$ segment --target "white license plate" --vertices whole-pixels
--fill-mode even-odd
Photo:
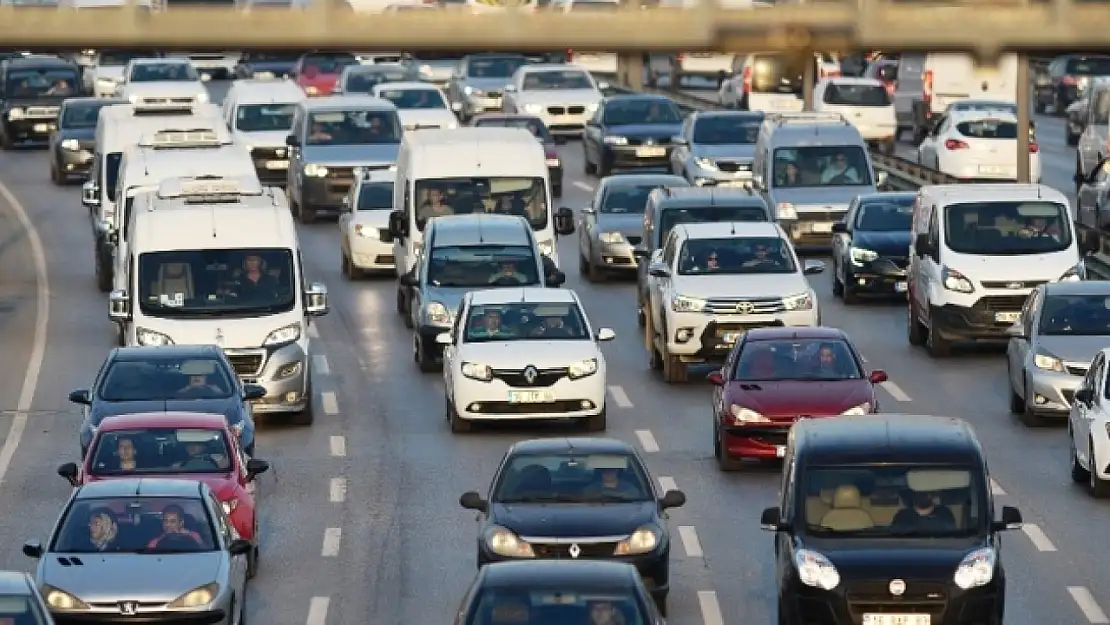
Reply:
[[[831,222],[823,222],[819,223],[811,223],[810,228],[811,232],[818,233],[831,233],[833,225]]]
[[[554,401],[553,393],[549,391],[509,391],[508,398],[509,403],[518,404],[550,403]]]
[[[1001,166],[985,165],[981,165],[978,167],[980,174],[1000,175],[1005,173],[1005,168]]]
[[[725,343],[731,344],[736,342],[736,340],[743,334],[740,332],[726,332],[721,335],[721,341]]]
[[[666,149],[661,147],[641,147],[636,149],[636,155],[639,157],[660,157],[666,155]]]
[[[776,446],[776,456],[779,458],[784,458],[786,451],[786,447],[784,446]]]
[[[865,613],[863,616],[862,625],[931,625],[931,616],[928,614],[875,614]]]
[[[267,161],[265,165],[266,169],[271,170],[286,170],[288,167],[288,161]]]
[[[907,291],[907,282],[895,282],[895,292],[902,293]]]
[[[1000,312],[995,314],[995,318],[996,322],[1001,323],[1013,323],[1017,321],[1020,316],[1020,312]]]
[[[33,124],[33,131],[40,133],[49,132],[54,129],[54,124],[47,124]]]

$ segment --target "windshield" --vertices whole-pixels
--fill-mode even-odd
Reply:
[[[132,83],[145,82],[174,81],[198,81],[199,77],[194,68],[188,63],[170,63],[143,63],[133,65],[128,81]]]
[[[532,117],[491,117],[487,118],[480,118],[476,120],[474,125],[478,127],[500,127],[525,128],[544,143],[554,143],[554,139],[547,128],[543,121],[538,118]]]
[[[661,214],[658,241],[662,241],[676,225],[686,223],[712,223],[736,221],[741,222],[765,222],[769,220],[766,208],[760,204],[744,206],[713,206],[682,208],[665,208]]]
[[[483,590],[462,625],[579,625],[589,623],[613,625],[650,625],[653,621],[632,590],[596,589],[584,584],[576,584],[554,587],[546,585],[542,587],[530,586],[526,589],[521,587],[487,588]]]
[[[577,304],[568,302],[548,303],[530,302],[475,306],[470,307],[466,324],[464,343],[476,343],[497,341],[540,340],[589,340],[590,336],[583,316]],[[503,264],[498,273],[491,277],[490,283],[497,286],[518,286],[517,278],[512,273],[513,269]]]
[[[510,78],[518,68],[529,63],[525,57],[506,56],[504,57],[474,57],[469,60],[467,66],[467,76],[471,78]]]
[[[430,285],[437,287],[467,288],[493,286],[532,286],[540,284],[534,251],[528,246],[470,245],[465,246],[446,246],[433,248],[427,274],[427,280]]]
[[[392,210],[394,198],[394,182],[364,182],[359,190],[357,211],[383,210]]]
[[[488,213],[521,216],[525,217],[535,231],[548,227],[547,189],[543,178],[509,178],[453,178],[418,180],[415,185],[415,204],[417,208],[417,228],[422,232],[428,218],[451,215]]]
[[[112,51],[102,51],[99,53],[98,66],[124,66],[131,61],[137,59],[158,58],[162,55],[153,50],[140,51],[126,50],[116,50]]]
[[[64,106],[64,110],[61,119],[60,127],[66,129],[88,129],[96,127],[100,110],[105,106],[105,102],[83,102],[79,103],[71,101]]]
[[[569,8],[570,12],[589,11],[617,11],[620,7],[620,2],[601,0],[571,0]]]
[[[46,96],[69,97],[77,95],[80,82],[76,71],[66,67],[55,67],[48,68],[21,68],[8,70],[5,86],[5,92],[8,97],[15,98],[30,98]]]
[[[301,73],[310,78],[320,74],[340,74],[345,66],[360,64],[357,59],[353,54],[342,53],[340,54],[329,54],[325,55],[317,54],[313,54],[305,55],[301,64]]]
[[[148,401],[229,398],[237,391],[237,386],[223,362],[217,358],[201,356],[181,357],[163,357],[151,355],[149,360],[114,360],[102,375],[97,394],[100,399],[111,402]]]
[[[662,185],[623,185],[615,184],[608,187],[598,208],[601,213],[626,214],[644,214],[648,198],[653,190]]]
[[[859,205],[855,227],[859,230],[864,231],[895,232],[908,232],[912,225],[914,199],[912,196],[898,202],[879,200],[865,202]]]
[[[211,521],[202,500],[167,497],[140,497],[127,498],[103,498],[75,500],[64,513],[50,550],[59,553],[126,553],[161,554],[211,552],[216,548]]]
[[[439,90],[429,89],[381,89],[378,96],[392,102],[399,110],[414,109],[447,109],[447,104]]]
[[[961,122],[955,125],[957,130],[962,136],[978,139],[1003,139],[1014,140],[1017,136],[1017,124],[1013,121],[993,119],[980,119]]]
[[[635,455],[618,453],[596,454],[553,453],[549,454],[523,454],[512,457],[505,465],[493,489],[492,502],[501,504],[539,502],[583,503],[590,502],[653,501],[654,495],[646,474]]]
[[[680,250],[678,261],[678,271],[679,275],[795,273],[796,267],[791,249],[783,240],[775,237],[731,237],[720,239],[688,239]]]
[[[106,196],[111,202],[116,198],[119,169],[122,157],[122,153],[118,152],[114,152],[105,155],[105,182]]]
[[[826,104],[846,106],[865,107],[889,107],[892,103],[889,93],[883,86],[872,84],[831,83],[826,88],[824,98]]]
[[[45,621],[37,603],[29,593],[27,594],[0,594],[0,624],[9,625],[44,625]]]
[[[579,70],[545,70],[543,71],[531,71],[526,73],[523,79],[522,90],[527,91],[581,89],[594,89],[594,85],[587,73]]]
[[[368,94],[373,92],[374,87],[384,83],[409,81],[413,78],[412,73],[402,67],[384,70],[376,68],[374,72],[368,70],[348,73],[343,88],[343,92],[351,94]]]
[[[795,339],[786,340],[758,340],[745,343],[739,355],[732,379],[738,381],[782,381],[786,380],[815,381],[858,380],[863,378],[863,374],[851,348],[845,341],[837,339]]]
[[[749,88],[752,93],[773,93],[801,95],[803,87],[803,75],[805,71],[805,61],[802,56],[771,54],[758,54],[753,60],[749,61],[750,65],[745,68],[745,75],[750,77]]]
[[[139,308],[146,315],[171,318],[199,316],[245,316],[268,315],[293,310],[296,300],[296,286],[298,279],[293,272],[293,254],[289,249],[262,248],[258,249],[210,249],[144,253],[139,257],[137,283]]]
[[[1065,205],[1044,201],[1017,202],[1011,201],[987,201],[981,202],[953,204],[946,207],[945,230],[945,242],[948,248],[955,252],[975,255],[1024,255],[1062,251],[1068,249],[1072,242],[1072,234],[1068,221],[1068,209]]]
[[[1071,75],[1092,76],[1110,75],[1110,57],[1085,57],[1068,59],[1065,70],[1065,74]]]
[[[114,475],[121,476],[186,473],[227,473],[233,470],[231,448],[222,430],[175,428],[142,428],[144,429],[106,431],[99,435],[91,452],[93,460],[90,466],[90,474],[106,476]]]
[[[305,141],[306,146],[339,145],[390,144],[400,143],[403,131],[395,110],[367,110],[359,109],[344,111],[322,111],[309,113],[308,135]]]
[[[1105,294],[1075,294],[1073,295],[1048,295],[1045,300],[1038,330],[1040,335],[1110,336],[1110,297]]]
[[[726,145],[755,144],[759,134],[761,119],[748,117],[722,115],[699,118],[696,122],[693,134],[693,143],[704,145]]]
[[[802,147],[780,148],[775,150],[774,165],[774,186],[780,188],[790,188],[856,186],[872,184],[868,158],[863,149],[857,146],[815,146],[813,147]]]
[[[287,131],[292,128],[293,117],[296,110],[296,104],[266,104],[262,105],[242,105],[236,108],[236,114],[235,129],[244,132]]]
[[[603,125],[614,126],[640,124],[681,124],[682,116],[677,106],[671,101],[657,98],[643,99],[628,98],[611,101],[605,105],[602,120]]]
[[[862,537],[948,537],[973,536],[984,532],[989,522],[984,490],[980,481],[972,478],[982,473],[963,467],[896,465],[811,467],[804,473],[804,483],[800,493],[804,500],[806,530],[811,534]]]

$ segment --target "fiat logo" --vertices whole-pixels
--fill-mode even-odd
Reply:
[[[904,580],[899,579],[895,579],[890,582],[889,586],[889,590],[892,596],[902,596],[905,592],[906,588],[906,584]]]

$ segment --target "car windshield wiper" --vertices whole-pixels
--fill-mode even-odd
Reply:
[[[608,493],[590,493],[579,496],[576,501],[585,503],[604,502],[606,503],[611,502],[627,503],[634,502],[647,501],[646,497],[634,495],[624,495]]]
[[[532,495],[508,498],[500,499],[496,500],[495,503],[506,504],[532,503],[573,503],[573,498],[567,495],[552,494],[538,495]]]

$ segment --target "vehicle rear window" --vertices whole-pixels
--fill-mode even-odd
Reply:
[[[222,430],[215,430],[191,428],[153,428],[147,428],[101,432],[91,453],[93,460],[89,472],[95,475],[177,474],[188,473],[229,473],[233,468],[233,452]]]
[[[1072,75],[1110,75],[1110,57],[1094,57],[1092,58],[1082,58],[1070,59],[1067,63],[1065,69],[1065,74]]]
[[[802,78],[804,71],[804,62],[776,55],[761,55],[756,57],[754,62],[751,66],[751,93],[799,93],[802,88]]]
[[[976,120],[961,122],[956,125],[957,131],[965,137],[981,139],[1017,139],[1017,124],[1011,121],[988,120]]]
[[[466,616],[465,625],[497,625],[503,623],[512,623],[522,625],[537,625],[587,623],[607,623],[623,625],[646,625],[652,622],[652,618],[641,605],[631,590],[603,589],[588,588],[588,584],[573,583],[554,586],[544,583],[524,590],[516,588],[495,588],[483,590],[471,613]]]
[[[386,209],[391,210],[393,206],[394,186],[393,182],[367,182],[362,184],[359,195],[357,210],[361,211]]]
[[[686,223],[712,223],[732,221],[763,222],[769,221],[767,208],[763,204],[743,206],[714,206],[675,208],[665,208],[660,215],[659,240],[663,241],[675,225]]]
[[[891,104],[890,96],[885,88],[872,84],[839,84],[835,83],[828,85],[824,95],[824,103],[833,105],[867,107],[885,107]]]

